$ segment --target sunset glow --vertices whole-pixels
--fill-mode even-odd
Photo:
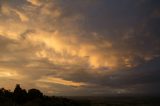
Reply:
[[[0,0],[0,87],[8,87],[12,89],[14,84],[19,83],[26,88],[33,87],[41,89],[46,93],[53,90],[57,91],[56,95],[112,95],[121,93],[126,94],[139,94],[139,92],[145,94],[158,92],[159,84],[159,79],[158,75],[160,75],[159,69],[160,53],[160,40],[159,36],[160,18],[160,9],[157,2],[153,0],[76,0]],[[155,77],[155,81],[151,79]]]

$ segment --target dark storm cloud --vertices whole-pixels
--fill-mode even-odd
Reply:
[[[123,87],[130,87],[140,85],[144,89],[150,89],[150,91],[146,90],[145,92],[152,92],[151,88],[154,88],[157,92],[160,87],[155,88],[154,85],[159,86],[159,75],[160,77],[159,71],[160,67],[159,66],[159,59],[160,51],[159,45],[160,40],[159,35],[160,21],[159,16],[153,16],[153,13],[158,10],[159,10],[159,6],[160,2],[158,1],[145,0],[137,1],[138,0],[132,1],[128,1],[124,0],[118,1],[113,1],[107,0],[109,1],[105,1],[97,2],[93,5],[87,4],[79,5],[79,2],[69,2],[69,6],[64,8],[69,8],[69,13],[73,13],[76,12],[81,14],[85,14],[85,19],[83,24],[85,24],[84,30],[87,32],[94,32],[100,33],[103,38],[113,40],[113,47],[122,51],[122,54],[127,51],[131,52],[130,55],[133,56],[135,62],[142,65],[135,68],[125,71],[125,70],[113,73],[108,75],[98,76],[86,73],[86,71],[77,72],[72,75],[74,80],[83,81],[99,84],[105,86],[109,86]],[[147,62],[144,59],[143,55],[147,55],[148,58],[156,58],[152,60]],[[137,89],[141,89],[138,86]],[[84,70],[83,68],[79,70]],[[74,5],[74,9],[72,9]]]
[[[91,84],[93,86],[88,87],[95,88],[95,92],[100,92],[98,89],[105,87],[107,88],[102,90],[105,92],[109,91],[112,89],[119,89],[128,91],[129,94],[156,94],[156,95],[160,94],[159,90],[160,88],[160,82],[159,84],[160,78],[160,71],[159,73],[160,67],[160,58],[157,58],[145,63],[144,64],[132,69],[128,70],[121,70],[114,72],[110,74],[102,75],[98,75],[86,73],[83,68],[81,71],[76,71],[76,73],[71,74],[67,79],[67,75],[63,77],[68,80],[72,80],[80,82],[86,82]],[[119,90],[115,91],[118,92],[118,91]],[[96,89],[97,87],[97,91]],[[95,85],[97,86],[94,86]]]
[[[159,42],[159,21],[160,23],[159,17],[153,17],[153,13],[158,10],[159,10],[159,1],[153,1],[149,0],[143,1],[144,0],[136,1],[138,0],[130,1],[123,0],[119,1],[113,1],[109,0],[105,1],[101,0],[103,1],[93,1],[95,2],[89,1],[84,2],[82,1],[75,2],[67,1],[61,3],[62,4],[63,4],[64,11],[70,15],[76,13],[83,14],[85,19],[81,24],[83,23],[83,28],[82,28],[84,32],[86,31],[86,34],[83,35],[86,39],[88,34],[89,38],[91,36],[87,32],[97,32],[99,37],[101,36],[102,38],[110,41],[113,42],[113,49],[119,50],[122,51],[122,54],[128,52],[136,58],[141,58],[138,60],[143,60],[143,54],[148,55],[154,55],[153,57],[157,55],[159,55],[159,46],[158,48]],[[67,2],[67,5],[65,5],[66,3]]]

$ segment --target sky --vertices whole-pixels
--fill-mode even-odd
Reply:
[[[0,87],[2,87],[13,90],[16,84],[21,84],[22,87],[26,89],[35,88],[39,89],[48,95],[69,96],[95,96],[99,95],[101,96],[124,95],[160,95],[160,81],[160,0],[0,0]]]

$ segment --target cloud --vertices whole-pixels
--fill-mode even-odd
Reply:
[[[50,77],[52,78],[48,77],[47,78],[43,78],[38,80],[38,81],[42,82],[55,83],[64,85],[69,86],[77,87],[86,85],[88,84],[83,83],[70,81],[61,79],[62,78],[58,78]]]
[[[10,73],[12,72],[7,72],[7,70],[5,69],[0,69],[1,70],[0,75],[1,73],[0,77],[6,77],[10,78],[13,77],[17,77],[18,76],[16,72]]]
[[[20,12],[16,10],[14,10],[21,20],[23,22],[25,22],[29,20],[27,16]]]
[[[41,4],[40,0],[27,0],[27,1],[36,6],[40,6]]]
[[[151,0],[145,1],[117,1],[117,2],[109,0],[95,1],[91,0],[81,1],[73,1],[65,0],[67,1],[55,0],[51,1],[33,0],[22,0],[17,2],[7,1],[1,1],[0,22],[0,59],[0,68],[5,70],[0,70],[0,73],[5,76],[5,80],[10,78],[14,79],[14,83],[24,83],[24,86],[28,88],[32,86],[37,87],[45,91],[49,91],[58,95],[68,92],[66,95],[71,94],[76,95],[78,91],[82,94],[103,94],[104,92],[111,91],[107,94],[128,93],[133,93],[137,90],[146,87],[152,87],[147,83],[155,83],[159,80],[157,76],[154,81],[155,74],[159,72],[154,70],[151,66],[149,71],[145,71],[148,69],[139,69],[139,67],[148,67],[143,65],[156,59],[159,58],[160,49],[159,48],[159,26],[158,12],[158,8],[157,4]],[[7,81],[2,81],[4,86],[8,86]],[[153,77],[151,74],[153,71]]]

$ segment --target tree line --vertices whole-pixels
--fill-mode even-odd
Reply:
[[[17,84],[13,92],[9,91],[11,90],[6,90],[5,88],[1,88],[0,91],[0,106],[88,106],[90,105],[89,102],[85,101],[78,101],[65,98],[61,97],[51,96],[47,96],[43,94],[40,90],[36,89],[29,89],[27,92],[26,90],[21,88],[19,84]]]

